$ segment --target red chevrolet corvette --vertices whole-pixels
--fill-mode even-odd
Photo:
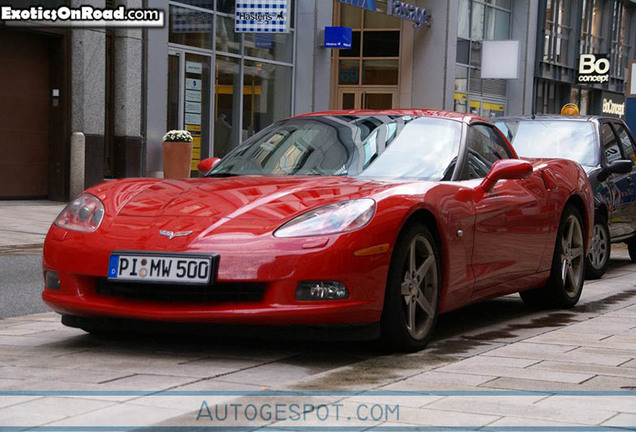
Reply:
[[[593,197],[586,174],[575,162],[563,160],[520,161],[507,141],[490,122],[476,116],[435,110],[396,110],[392,111],[346,111],[309,114],[280,121],[258,133],[221,160],[202,161],[205,177],[185,180],[127,179],[107,182],[88,189],[69,204],[52,225],[44,245],[45,302],[62,316],[65,324],[94,332],[102,324],[119,320],[210,323],[264,326],[334,326],[338,328],[367,328],[396,349],[418,350],[430,340],[438,315],[480,300],[520,292],[524,302],[572,308],[581,296],[586,251],[593,221]]]

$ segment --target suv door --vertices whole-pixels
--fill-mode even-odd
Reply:
[[[636,148],[633,137],[624,123],[620,121],[613,121],[612,125],[621,145],[624,159],[631,160],[634,165],[630,174],[627,175],[629,179],[628,183],[631,187],[631,193],[627,192],[624,203],[628,207],[625,211],[630,214],[631,224],[631,235],[636,234],[636,193],[634,185],[636,184]]]
[[[481,291],[506,284],[510,284],[510,293],[519,289],[514,283],[514,279],[536,273],[544,251],[549,221],[554,216],[540,207],[545,201],[546,191],[542,181],[538,176],[533,175],[525,179],[515,180],[502,180],[497,183],[492,191],[474,203],[476,216],[472,266],[475,276],[475,292],[480,291],[476,296],[487,296],[489,291]],[[498,160],[513,157],[507,144],[500,134],[491,126],[484,124],[476,124],[469,127],[466,148],[467,153],[464,179],[484,178],[493,164]]]
[[[609,226],[610,236],[613,241],[630,235],[633,231],[634,215],[630,214],[631,204],[634,200],[634,181],[632,173],[625,174],[610,174],[607,180],[608,186],[610,190],[610,199],[608,212],[609,216]],[[627,159],[623,152],[622,144],[609,122],[602,122],[600,125],[600,132],[603,155],[603,167],[616,160]]]

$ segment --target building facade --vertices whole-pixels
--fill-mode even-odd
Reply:
[[[188,129],[194,137],[193,176],[198,161],[207,157],[220,157],[274,121],[302,113],[334,109],[437,108],[492,116],[558,112],[566,102],[577,102],[585,114],[620,113],[627,61],[636,58],[636,2],[621,0],[404,0],[287,0],[288,31],[280,33],[235,32],[235,0],[51,0],[50,5],[145,8],[163,9],[167,24],[162,28],[107,29],[101,28],[27,28],[0,21],[0,98],[4,100],[0,121],[0,152],[11,157],[0,158],[0,198],[69,198],[73,166],[70,138],[73,131],[85,134],[83,186],[89,186],[105,179],[136,176],[162,177],[162,136],[170,129]],[[501,51],[499,60],[517,65],[516,78],[482,78],[484,48],[492,41],[517,41],[517,52]],[[578,71],[581,55],[593,55],[610,63],[607,82],[579,81]],[[351,49],[331,49],[324,46],[325,27],[351,28]],[[17,8],[40,4],[34,0],[13,0]]]
[[[582,114],[601,114],[620,117],[624,116],[626,71],[628,64],[628,60],[636,57],[635,45],[636,37],[636,2],[617,0],[541,0],[539,5],[540,19],[537,33],[536,102],[536,112],[541,113],[558,113],[562,105],[569,102],[578,103]],[[599,60],[606,59],[608,63],[601,63],[606,78],[599,80],[604,82],[587,81],[579,75],[579,65],[587,60],[596,64]]]

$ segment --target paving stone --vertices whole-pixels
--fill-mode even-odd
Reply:
[[[616,395],[602,396],[597,395],[591,396],[562,396],[558,395],[550,396],[539,401],[534,405],[541,406],[547,406],[567,410],[574,406],[581,409],[585,409],[611,411],[615,412],[636,414],[636,395],[632,394],[632,396],[614,396]]]
[[[625,414],[621,413],[610,419],[602,424],[602,426],[614,426],[619,427],[630,428],[627,430],[632,430],[636,424],[636,415],[632,414]]]
[[[577,347],[558,345],[551,345],[557,348],[554,352],[531,349],[527,349],[522,346],[518,347],[512,346],[507,351],[504,347],[501,351],[497,350],[488,354],[492,356],[505,356],[527,358],[534,359],[538,361],[545,360],[574,363],[603,365],[610,366],[617,366],[627,361],[632,357],[626,356],[621,356],[619,352],[614,351],[610,354],[606,352],[600,353]],[[536,345],[534,344],[515,344],[518,345]],[[545,346],[551,346],[546,344]]]
[[[4,408],[10,406],[23,403],[42,398],[39,396],[0,396],[0,408]],[[1,382],[0,385],[1,387]]]
[[[543,381],[569,383],[577,384],[585,381],[593,377],[593,374],[588,374],[568,372],[548,371],[542,370],[517,368],[511,367],[482,364],[473,365],[469,364],[463,364],[463,361],[437,369],[440,371],[455,373],[456,372],[470,374],[527,379],[531,379],[539,381]]]
[[[13,426],[39,426],[70,417],[93,411],[113,405],[113,402],[100,401],[94,400],[82,400],[81,403],[68,398],[39,398],[34,400],[19,404],[10,406],[2,409],[2,426],[8,427]]]
[[[579,423],[589,425],[597,425],[616,415],[616,411],[610,411],[588,408],[580,408],[576,406],[570,406],[568,410],[533,403],[532,397],[502,396],[496,397],[482,396],[480,397],[449,397],[431,404],[427,408],[461,412],[468,412],[486,414],[507,417],[515,417],[532,418],[549,421],[559,421]],[[543,399],[543,396],[537,396],[535,401]]]
[[[584,390],[581,385],[575,384],[550,381],[536,380],[530,378],[526,379],[509,377],[500,377],[502,378],[497,378],[480,385],[481,390],[493,389],[523,391],[555,392],[564,391],[580,391]],[[615,390],[615,388],[598,388],[601,390]]]
[[[570,333],[557,331],[553,331],[525,340],[525,342],[541,344],[553,344],[575,346],[598,346],[599,341],[608,336],[603,334],[592,334]]]
[[[529,428],[533,427],[538,428],[555,428],[560,427],[583,426],[581,423],[576,423],[552,420],[545,420],[530,418],[506,416],[488,425],[489,427],[496,428],[500,427],[503,428]]]
[[[612,376],[636,379],[636,369],[631,368],[615,367],[585,364],[579,364],[548,361],[544,361],[530,367],[530,369],[535,369],[582,373]]]
[[[132,375],[128,372],[89,370],[67,369],[37,368],[13,366],[0,367],[0,378],[10,378],[35,379],[45,381],[61,381],[81,383],[98,383],[110,381],[127,376]]]
[[[178,417],[187,413],[174,409],[149,407],[128,403],[108,406],[104,408],[90,411],[86,410],[84,413],[62,420],[48,423],[46,427],[63,427],[84,426],[99,427],[118,426],[127,427],[153,425],[153,424],[167,421]],[[172,425],[181,426],[178,421]]]
[[[491,380],[496,378],[496,376],[489,376],[468,374],[456,373],[449,373],[437,370],[434,370],[415,375],[401,381],[382,387],[382,389],[391,390],[418,390],[422,391],[431,390],[447,391],[457,390],[472,389]]]
[[[416,409],[406,407],[400,410],[400,420],[393,423],[401,424],[405,423],[408,424],[428,426],[449,427],[477,427],[489,425],[501,417],[497,415],[491,415],[487,413],[481,413],[467,412],[467,410],[449,412],[448,410],[432,409],[428,407]]]

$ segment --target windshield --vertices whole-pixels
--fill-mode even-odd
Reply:
[[[340,175],[372,177],[411,178],[438,180],[448,176],[458,152],[461,133],[461,123],[454,120],[437,118],[387,115],[369,116],[342,116],[313,116],[280,121],[260,132],[230,153],[210,172],[208,176],[257,175],[322,175],[329,176]]]
[[[495,122],[496,126],[508,137],[519,156],[529,158],[561,158],[573,160],[583,165],[593,166],[598,163],[598,149],[594,126],[591,122],[583,121],[549,120],[505,120]]]

